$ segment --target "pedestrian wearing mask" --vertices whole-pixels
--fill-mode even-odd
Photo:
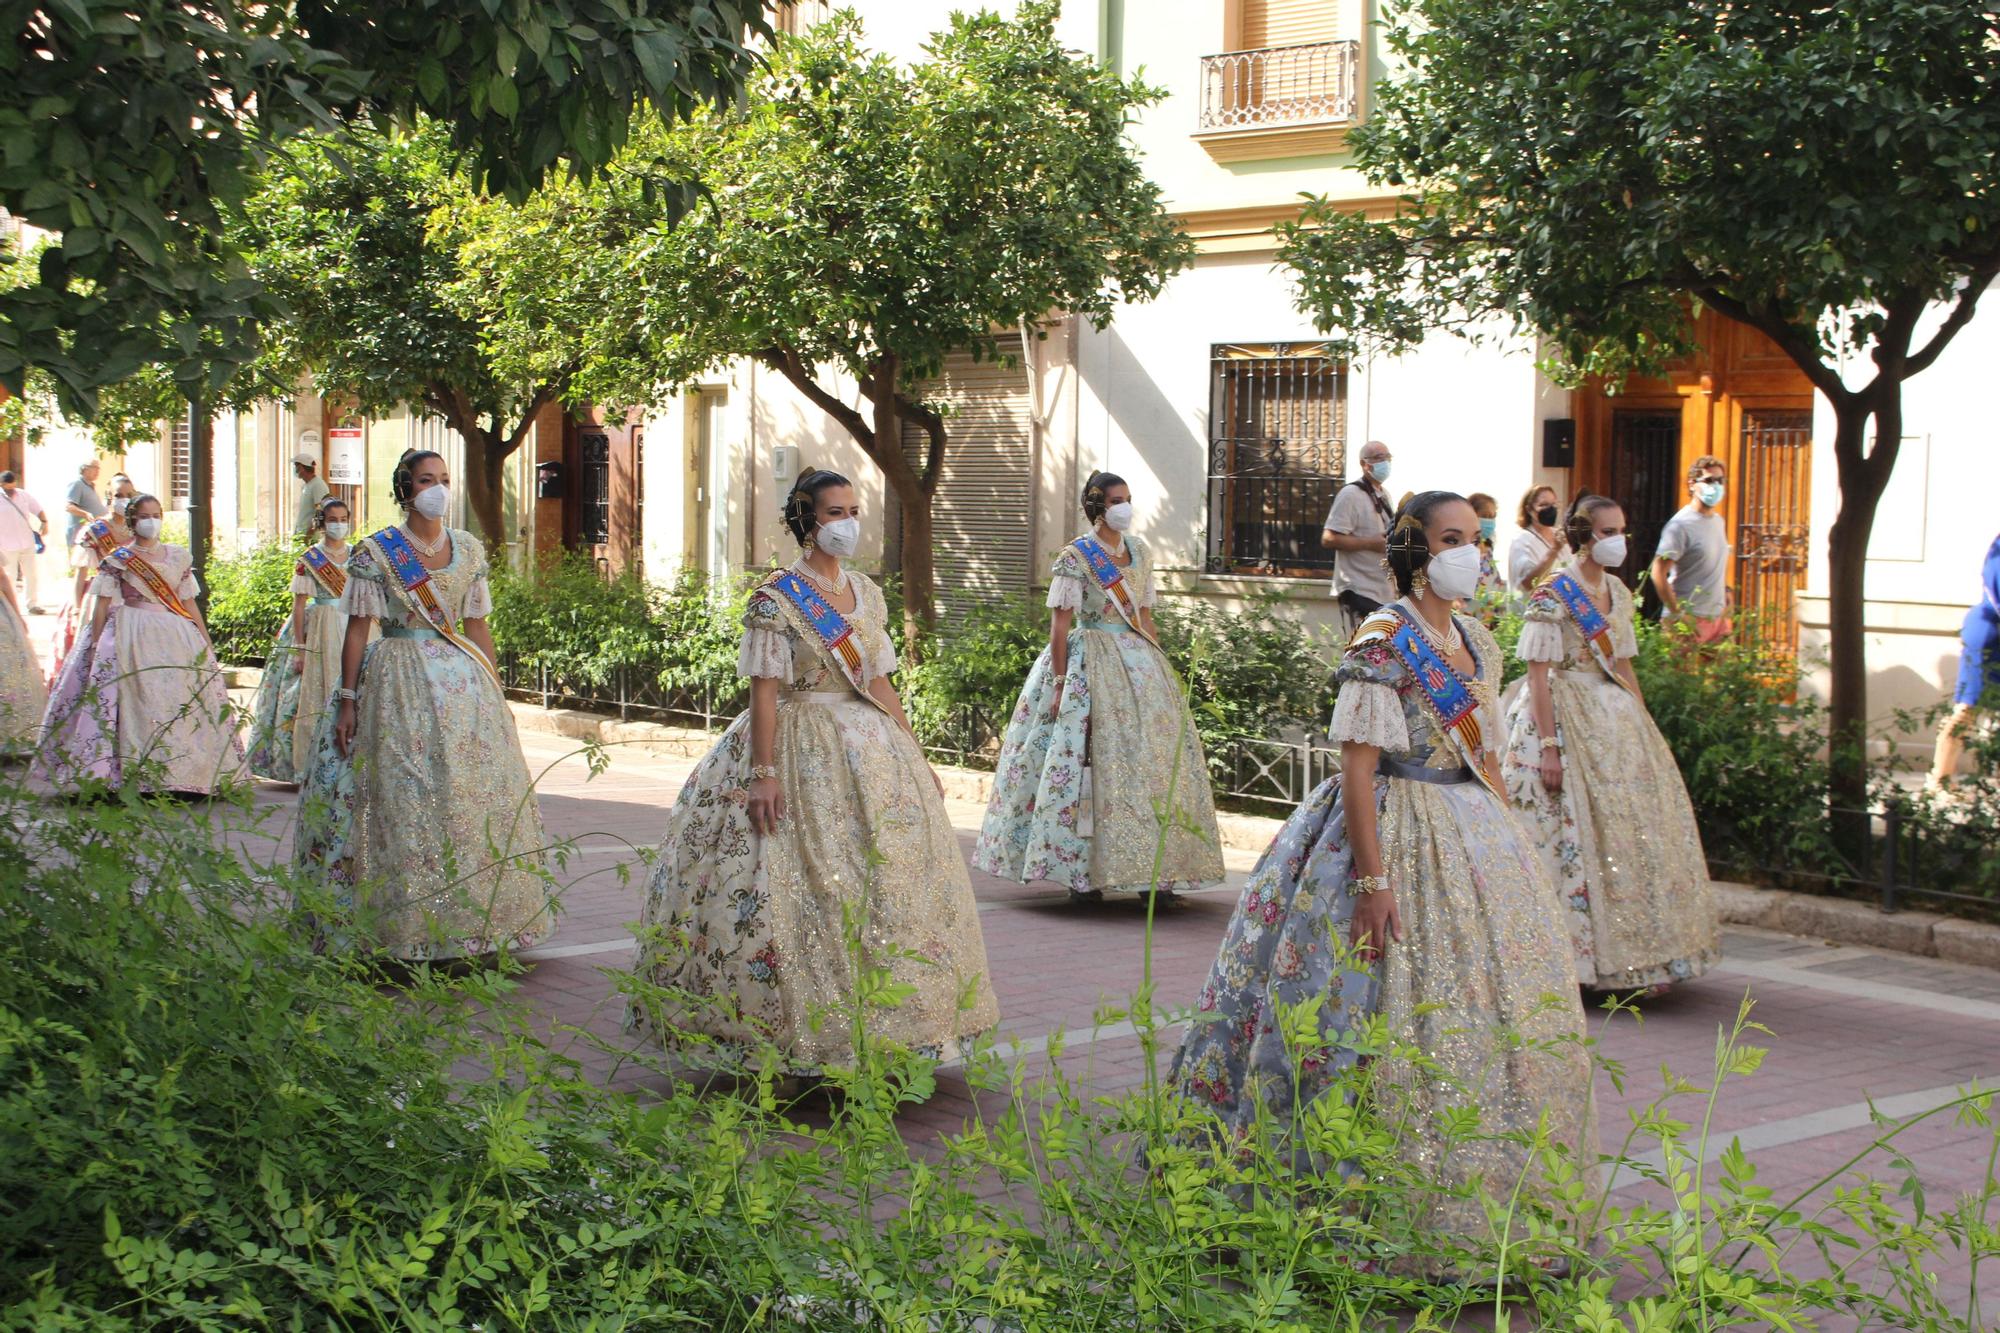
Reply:
[[[156,497],[137,495],[123,506],[132,539],[104,556],[92,584],[93,608],[51,691],[37,763],[38,772],[60,790],[75,790],[93,781],[115,788],[130,782],[142,790],[208,795],[245,777],[243,749],[228,718],[229,700],[197,601],[199,594],[188,549],[160,542],[164,511]]]
[[[1128,530],[1134,522],[1130,486],[1119,476],[1099,471],[1088,480],[1082,494],[1082,511],[1092,526],[1058,553],[1049,576],[1050,640],[1029,673],[1004,737],[992,796],[973,855],[973,866],[1017,882],[1050,881],[1067,886],[1074,899],[1195,887],[1223,880],[1224,870],[1205,758],[1180,681],[1160,647],[1153,617],[1156,589],[1148,545]],[[1161,849],[1161,811],[1172,811]]]
[[[1502,771],[1512,802],[1525,816],[1562,897],[1582,985],[1599,990],[1650,990],[1702,975],[1719,954],[1718,929],[1706,862],[1692,806],[1675,759],[1648,711],[1632,662],[1637,652],[1633,595],[1614,572],[1629,554],[1623,510],[1614,500],[1586,494],[1575,503],[1565,531],[1574,562],[1537,586],[1528,601],[1515,654],[1528,665],[1528,687],[1511,705]]]
[[[1522,605],[1535,585],[1556,568],[1564,556],[1566,548],[1558,527],[1559,503],[1556,491],[1548,486],[1533,486],[1524,494],[1517,508],[1517,525],[1521,530],[1511,544],[1508,556],[1507,580],[1516,605]]]
[[[1357,624],[1394,596],[1385,564],[1386,537],[1394,515],[1385,488],[1392,471],[1392,456],[1386,444],[1372,440],[1360,450],[1361,475],[1343,487],[1336,495],[1322,531],[1321,546],[1336,552],[1332,590],[1352,624]]]
[[[492,608],[486,552],[475,536],[442,523],[450,507],[449,473],[440,454],[410,450],[392,473],[392,495],[406,517],[360,542],[346,562],[346,580],[334,612],[345,616],[333,706],[316,733],[302,781],[295,867],[330,890],[332,917],[320,920],[321,944],[412,960],[478,956],[531,943],[551,929],[553,909],[543,865],[544,831],[515,725],[494,668],[494,646],[485,620]]]
[[[1653,580],[1663,605],[1662,624],[1687,623],[1697,644],[1711,644],[1728,637],[1733,629],[1733,594],[1728,585],[1731,549],[1726,524],[1719,510],[1726,492],[1726,469],[1721,459],[1705,455],[1691,464],[1687,477],[1691,500],[1663,528],[1651,568]]]
[[[883,594],[873,582],[845,565],[860,547],[859,502],[849,479],[828,470],[808,470],[788,490],[781,517],[802,549],[798,560],[763,583],[748,602],[737,672],[750,681],[750,704],[703,757],[672,809],[647,890],[636,972],[643,985],[626,1019],[686,1063],[724,1072],[754,1068],[766,1049],[776,1047],[786,1076],[815,1076],[854,1059],[851,1020],[864,968],[879,969],[905,993],[898,1004],[863,1015],[873,1037],[945,1059],[998,1022],[984,941],[965,863],[936,778],[910,728],[890,676],[898,668]]]

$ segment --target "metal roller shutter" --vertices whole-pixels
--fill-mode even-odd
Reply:
[[[928,398],[948,402],[954,410],[947,418],[948,439],[942,478],[933,508],[939,608],[948,613],[970,603],[1026,590],[1032,569],[1033,415],[1026,368],[989,359],[975,362],[969,352],[950,356],[943,374],[926,386]],[[904,423],[904,446],[919,459],[929,440],[920,427]]]
[[[1337,40],[1338,8],[1334,0],[1246,0],[1242,17],[1241,49],[1252,50]]]

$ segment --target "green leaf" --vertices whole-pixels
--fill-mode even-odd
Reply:
[[[512,78],[505,75],[497,74],[487,81],[487,102],[494,112],[510,122],[516,118],[520,108],[519,92]]]
[[[633,50],[644,72],[650,90],[657,96],[664,95],[673,85],[677,76],[677,65],[680,55],[680,44],[670,31],[662,28],[634,34]]]
[[[419,64],[417,72],[417,89],[424,102],[431,107],[440,107],[444,106],[447,90],[447,78],[442,61],[434,57],[427,57]]]

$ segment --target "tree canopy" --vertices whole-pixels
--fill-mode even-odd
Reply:
[[[760,0],[404,0],[388,5],[342,0],[271,6],[228,0],[192,5],[157,0],[0,0],[0,21],[15,36],[0,48],[0,207],[62,237],[42,255],[33,280],[0,292],[0,384],[18,394],[29,367],[50,371],[67,405],[90,408],[97,389],[154,362],[166,364],[188,392],[219,384],[255,353],[259,323],[275,309],[227,240],[222,216],[274,150],[304,131],[429,117],[480,188],[519,200],[560,162],[587,179],[621,149],[634,108],[647,103],[669,119],[735,97],[753,62],[745,36],[766,31]]]
[[[521,443],[543,403],[574,402],[575,381],[586,361],[587,306],[633,227],[666,222],[663,197],[631,193],[632,212],[613,206],[621,197],[552,179],[519,204],[480,193],[453,169],[456,160],[443,127],[421,121],[412,133],[304,136],[274,158],[259,187],[244,203],[232,240],[247,257],[250,274],[285,311],[270,323],[259,369],[270,380],[310,375],[321,391],[349,398],[364,412],[416,403],[442,417],[467,441],[468,475],[460,480],[477,520],[490,539],[501,540],[499,467]]]
[[[1401,71],[1377,88],[1369,121],[1352,135],[1357,163],[1373,181],[1406,191],[1400,211],[1377,223],[1320,199],[1288,233],[1284,256],[1299,273],[1302,306],[1349,351],[1399,351],[1440,327],[1472,334],[1497,323],[1541,335],[1568,376],[1653,369],[1688,348],[1691,301],[1769,335],[1833,406],[1842,509],[1832,528],[1832,720],[1840,746],[1836,802],[1863,803],[1857,740],[1865,708],[1861,583],[1870,528],[1900,445],[1902,383],[1932,364],[1970,318],[2000,266],[2000,19],[1991,5],[1929,0],[1411,0],[1392,11],[1384,38]]]
[[[1121,302],[1151,300],[1192,253],[1124,135],[1130,115],[1160,94],[1056,42],[1054,3],[1025,3],[1016,18],[959,14],[925,46],[926,61],[907,67],[863,48],[858,21],[844,15],[799,38],[781,38],[743,113],[699,114],[642,146],[656,163],[695,175],[709,200],[677,227],[646,232],[600,298],[601,324],[614,337],[637,329],[647,349],[638,359],[598,358],[590,395],[618,401],[649,401],[729,357],[753,356],[780,372],[860,443],[903,504],[901,571],[914,626],[932,615],[930,508],[949,441],[948,417],[923,389],[952,352],[989,343],[992,333],[1066,311],[1105,326]],[[870,410],[848,407],[828,371],[853,377]],[[920,426],[927,446],[905,451],[901,423]]]

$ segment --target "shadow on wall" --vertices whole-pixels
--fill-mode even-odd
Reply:
[[[1082,475],[1107,462],[1134,487],[1139,532],[1154,548],[1156,568],[1198,568],[1203,564],[1207,498],[1207,443],[1204,435],[1208,413],[1205,356],[1201,358],[1196,427],[1135,354],[1115,326],[1089,337],[1097,346],[1079,357],[1080,378],[1110,417],[1114,430],[1111,439],[1083,442],[1079,457]],[[1083,522],[1076,495],[1069,495],[1065,512],[1070,528],[1080,532]],[[1075,531],[1066,531],[1057,541],[1066,541]]]

